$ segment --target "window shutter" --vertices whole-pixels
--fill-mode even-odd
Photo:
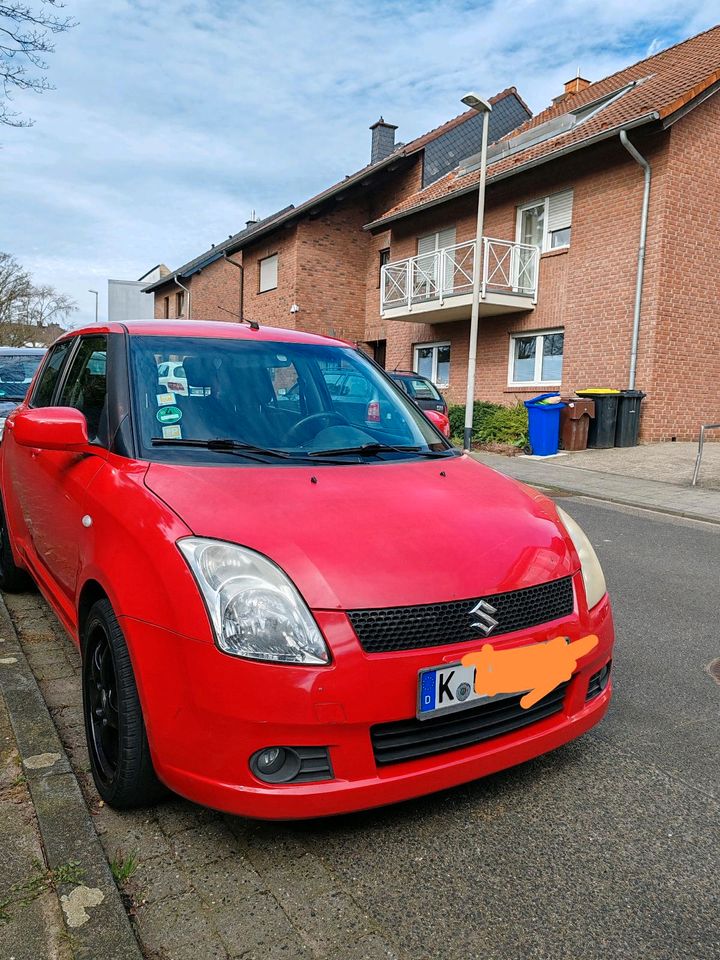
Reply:
[[[432,234],[418,238],[418,255],[425,255],[434,252],[436,248],[436,234]]]
[[[456,227],[452,226],[441,231],[418,238],[418,255],[424,255],[432,253],[439,249],[454,246],[456,241]]]
[[[572,217],[573,191],[569,190],[549,197],[548,231],[552,233],[555,231],[565,229],[571,227]]]
[[[456,229],[454,225],[439,232],[438,237],[438,248],[447,248],[455,245],[456,241]]]

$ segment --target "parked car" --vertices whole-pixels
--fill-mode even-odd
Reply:
[[[166,392],[176,393],[185,396],[188,394],[188,384],[184,368],[181,361],[166,361],[158,364],[158,380],[160,385],[164,388]]]
[[[446,438],[450,438],[450,425],[447,403],[430,379],[410,371],[403,371],[395,370],[389,374],[392,380],[399,385],[402,390],[407,393]]]
[[[0,439],[2,438],[5,422],[8,415],[23,399],[35,373],[42,359],[46,352],[45,348],[13,347],[0,347]]]
[[[394,370],[388,374],[417,404],[423,411],[434,410],[448,416],[448,405],[433,382],[426,377],[411,371]]]
[[[31,575],[81,650],[84,718],[92,773],[102,800],[118,808],[147,806],[169,789],[202,804],[249,817],[286,819],[336,814],[399,801],[466,782],[537,756],[580,735],[602,719],[611,697],[612,615],[601,568],[588,540],[575,522],[546,497],[483,466],[453,447],[363,353],[344,342],[294,331],[204,321],[179,324],[158,320],[87,328],[64,335],[50,350],[24,402],[9,415],[0,454],[0,588],[20,591]],[[493,696],[477,688],[489,652],[533,655],[564,647],[571,639],[560,684],[535,691],[533,703],[496,683]],[[384,410],[382,419],[367,423],[364,409],[338,403],[322,373],[332,367],[363,379]],[[169,399],[159,380],[158,364],[182,355],[191,393]],[[279,402],[297,385],[295,403]]]

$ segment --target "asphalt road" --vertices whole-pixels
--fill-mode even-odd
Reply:
[[[720,815],[719,689],[705,669],[719,655],[720,527],[674,520],[564,497],[561,504],[587,531],[602,562],[613,602],[617,634],[613,704],[605,720],[587,736],[537,761],[471,785],[396,808],[295,828],[353,892],[354,900],[394,934],[393,941],[408,957],[505,959],[512,958],[635,958],[699,960],[720,957]],[[269,844],[277,827],[259,827]]]
[[[89,775],[80,712],[78,655],[37,593],[5,598],[22,643],[82,785],[108,858],[133,855],[139,867],[124,891],[135,900],[134,923],[146,956],[163,960],[234,958],[265,960],[541,960],[718,960],[720,956],[720,784],[720,689],[705,668],[719,654],[720,527],[563,497],[562,506],[581,523],[597,548],[612,596],[617,630],[613,702],[605,721],[581,739],[531,763],[442,794],[369,813],[307,823],[273,824],[222,816],[175,798],[152,810],[117,813],[99,805]]]

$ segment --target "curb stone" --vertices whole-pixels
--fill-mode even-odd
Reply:
[[[3,599],[0,596],[0,636],[4,641],[2,648],[4,663],[0,664],[0,690],[3,694],[23,764],[23,771],[29,787],[49,869],[55,870],[77,863],[77,882],[67,881],[56,884],[58,896],[63,907],[64,920],[76,960],[142,960],[141,952],[80,789],[44,700],[20,645]]]

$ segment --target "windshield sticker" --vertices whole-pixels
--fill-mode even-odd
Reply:
[[[179,425],[162,426],[162,435],[164,439],[182,439],[182,431]]]
[[[175,395],[172,393],[164,393],[160,394],[157,394],[157,402],[158,406],[165,406],[175,404]]]
[[[156,417],[161,424],[177,424],[182,418],[182,411],[176,406],[162,406],[157,410]]]

